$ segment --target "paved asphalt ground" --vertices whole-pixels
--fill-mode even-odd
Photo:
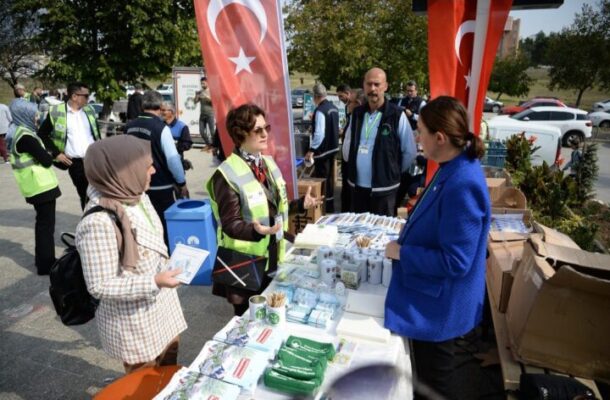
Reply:
[[[121,363],[106,356],[101,349],[95,321],[82,326],[66,327],[57,318],[48,293],[49,277],[36,275],[34,263],[34,209],[24,201],[18,190],[9,165],[0,165],[0,181],[2,185],[0,198],[0,399],[88,399],[106,385],[124,374]],[[232,307],[223,299],[213,296],[209,287],[179,287],[179,295],[189,328],[181,337],[179,362],[186,366],[196,357],[204,343],[228,321],[232,314]],[[503,394],[499,366],[483,368],[473,355],[495,347],[492,329],[489,336],[481,335],[481,329],[460,341],[459,367],[455,377],[458,388],[456,394],[459,399],[503,399]],[[67,173],[56,169],[63,195],[58,199],[56,233],[57,257],[64,249],[59,239],[59,232],[73,232],[81,214],[76,192]],[[216,167],[211,155],[194,148],[185,154],[194,163],[194,170],[187,171],[187,182],[192,198],[206,198],[204,184]]]

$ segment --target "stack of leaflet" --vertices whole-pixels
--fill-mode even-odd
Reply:
[[[267,387],[275,390],[294,395],[312,395],[322,383],[327,366],[328,361],[332,360],[335,355],[335,349],[333,343],[323,343],[300,337],[290,336],[283,347],[279,349],[277,361],[270,367],[266,369],[264,376],[264,382]]]
[[[268,362],[268,353],[255,350],[251,348],[230,345],[213,340],[205,343],[203,348],[197,357],[189,367],[189,370],[196,371],[206,376],[239,386],[249,392],[254,392],[259,378],[262,374]]]
[[[240,317],[236,316],[231,319],[228,324],[213,337],[214,340],[237,346],[248,347],[268,353],[269,358],[272,359],[281,345],[286,336],[284,330],[279,327],[268,325],[262,321],[252,321],[246,317]]]
[[[313,224],[308,224],[303,231],[296,236],[294,244],[295,246],[305,248],[316,248],[322,246],[334,246],[338,238],[338,231],[337,226]]]
[[[153,400],[199,399],[236,400],[240,394],[240,387],[215,379],[206,376],[198,372],[190,370],[186,368],[182,368],[174,374],[171,380],[168,384]]]
[[[331,293],[321,292],[319,295],[317,303],[308,318],[307,323],[318,328],[326,329],[334,318],[336,312],[340,305],[339,301],[335,295]]]
[[[293,302],[287,312],[286,316],[288,321],[306,324],[310,313],[317,303],[318,299],[318,294],[313,290],[298,287],[294,292]]]

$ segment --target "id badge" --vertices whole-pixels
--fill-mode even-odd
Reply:
[[[281,227],[279,231],[275,234],[277,243],[283,239],[283,219],[282,215],[277,215],[275,218],[275,223],[277,224],[279,223]]]
[[[369,153],[369,149],[368,145],[360,145],[358,149],[358,153],[360,154],[364,154],[365,155]]]

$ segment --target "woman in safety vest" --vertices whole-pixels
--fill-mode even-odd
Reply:
[[[48,275],[55,260],[54,230],[55,226],[56,200],[61,194],[56,175],[52,168],[53,157],[46,151],[42,141],[36,134],[36,125],[37,107],[35,103],[23,102],[19,106],[12,109],[17,126],[12,140],[10,160],[14,175],[20,190],[27,203],[32,204],[36,211],[35,234],[35,263],[38,275]]]
[[[287,197],[286,184],[278,167],[270,156],[263,156],[262,152],[267,150],[270,127],[265,120],[265,112],[259,107],[253,104],[245,104],[228,112],[226,123],[226,128],[235,146],[233,153],[220,165],[207,184],[207,190],[210,196],[213,213],[218,223],[218,245],[227,248],[248,254],[268,257],[267,274],[276,270],[278,263],[283,260],[288,227],[288,215],[290,210],[303,210],[321,204],[322,198],[314,198],[310,195],[311,187],[304,197],[289,203]],[[235,315],[242,315],[248,307],[248,300],[250,296],[260,293],[267,287],[271,280],[267,275],[261,289],[257,292],[222,285],[214,284],[213,293],[226,298],[233,305]]]

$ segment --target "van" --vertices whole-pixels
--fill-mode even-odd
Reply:
[[[534,146],[539,147],[531,156],[531,162],[533,166],[542,165],[544,161],[550,166],[554,165],[559,159],[561,148],[561,130],[557,127],[517,120],[511,118],[507,116],[498,116],[488,121],[488,139],[504,141],[514,135],[524,133],[527,139],[535,137]]]

